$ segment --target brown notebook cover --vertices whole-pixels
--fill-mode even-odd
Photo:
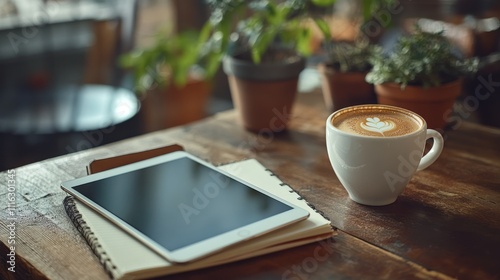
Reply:
[[[100,172],[106,170],[133,163],[143,160],[162,155],[176,151],[183,151],[184,149],[182,146],[176,144],[167,146],[154,149],[137,152],[108,158],[98,159],[91,161],[87,166],[87,174],[92,174]]]

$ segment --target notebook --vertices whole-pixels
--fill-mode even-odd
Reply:
[[[90,208],[69,196],[64,199],[64,206],[67,213],[73,223],[97,256],[105,269],[113,279],[143,279],[194,270],[245,259],[330,238],[333,234],[333,229],[329,220],[316,210],[291,188],[255,159],[249,159],[242,161],[228,164],[217,167],[240,178],[266,190],[309,211],[310,215],[308,219],[244,242],[213,255],[188,264],[173,264],[158,255],[153,251]],[[142,153],[129,154],[115,158],[98,160],[91,163],[87,168],[88,173],[98,172],[116,166],[130,163],[156,155],[182,149],[182,146],[174,145]]]

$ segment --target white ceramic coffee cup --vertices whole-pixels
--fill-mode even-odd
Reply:
[[[336,175],[353,201],[366,205],[379,206],[393,203],[404,189],[416,171],[423,170],[432,164],[439,156],[443,148],[444,142],[440,133],[427,127],[425,120],[417,114],[406,109],[385,105],[358,105],[339,110],[331,114],[326,121],[326,145],[330,161]],[[342,110],[351,110],[355,108],[364,109],[362,108],[397,109],[412,115],[420,125],[417,130],[405,135],[388,137],[365,136],[346,132],[335,127],[332,123],[332,118],[337,117]],[[425,144],[430,137],[434,140],[431,150],[423,157]]]

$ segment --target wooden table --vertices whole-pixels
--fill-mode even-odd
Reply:
[[[324,132],[327,113],[318,94],[304,94],[296,104],[289,132],[282,134],[252,134],[243,130],[236,120],[236,112],[228,111],[190,125],[153,133],[113,144],[25,166],[15,170],[16,203],[15,207],[16,273],[6,271],[8,232],[7,225],[8,173],[0,173],[0,198],[2,209],[0,216],[0,239],[1,279],[104,279],[108,277],[92,252],[68,219],[61,203],[65,195],[59,188],[60,182],[85,175],[85,166],[90,160],[177,143],[184,145],[187,151],[216,164],[221,164],[255,157],[298,191],[310,202],[327,215],[336,229],[334,239],[325,245],[329,253],[328,259],[314,259],[314,251],[320,244],[316,243],[231,264],[172,276],[168,279],[235,279],[361,279],[376,278],[399,279],[499,279],[500,273],[500,130],[465,122],[457,129],[445,133],[446,141],[442,156],[429,168],[418,173],[395,203],[382,207],[367,207],[352,202],[334,174],[327,157]]]

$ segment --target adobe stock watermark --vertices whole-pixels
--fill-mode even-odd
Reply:
[[[262,150],[273,141],[276,135],[277,134],[285,131],[286,127],[285,123],[289,123],[292,119],[292,115],[290,110],[286,106],[280,109],[276,108],[272,109],[273,116],[270,120],[268,127],[263,128],[258,131],[255,138],[250,138],[245,141],[241,142],[237,149],[251,148],[253,150],[259,151]]]
[[[15,272],[16,264],[16,224],[17,218],[16,203],[16,190],[17,186],[16,181],[16,169],[10,169],[6,171],[7,181],[7,217],[6,226],[8,230],[8,235],[7,244],[8,248],[7,259],[7,263],[8,265],[7,270],[11,272]]]
[[[313,273],[318,269],[319,265],[327,260],[333,254],[334,250],[334,241],[332,237],[328,239],[319,241],[319,244],[314,248],[312,256],[304,258],[300,264],[292,265],[290,268],[283,272],[281,279],[284,280],[297,280],[310,279],[309,275]]]
[[[103,128],[80,132],[81,138],[78,142],[66,145],[65,149],[68,153],[72,153],[96,147],[102,145],[104,141],[106,136],[114,132],[117,127],[112,123],[107,122],[105,123],[98,123],[97,125]],[[132,110],[130,103],[121,101],[118,101],[116,105],[112,111],[119,115],[123,114],[124,112],[128,112]]]
[[[141,92],[139,93],[148,92],[152,92],[160,88],[160,84],[164,83],[165,78],[163,77],[168,77],[170,73],[166,70],[162,69],[158,70],[151,66],[146,68],[146,73],[141,78],[138,83],[134,83],[134,92]]]
[[[97,130],[89,131],[85,131],[80,134],[83,135],[84,139],[80,139],[76,144],[72,145],[66,145],[65,150],[69,153],[73,153],[88,149],[99,146],[104,142],[105,135],[112,133],[115,129],[115,126],[111,126]]]
[[[192,188],[193,196],[191,203],[181,203],[177,206],[186,224],[190,224],[193,215],[196,216],[200,215],[201,211],[207,208],[212,200],[216,198],[220,194],[221,190],[226,188],[229,184],[231,180],[230,178],[222,174],[212,170],[209,174],[211,180],[204,185],[205,186],[199,188],[195,187]]]
[[[404,6],[397,0],[389,4],[383,8],[379,10],[372,13],[372,19],[369,20],[362,24],[360,29],[362,34],[366,37],[374,37],[378,36],[382,33],[385,28],[389,27],[392,20],[393,16],[397,15],[404,11]]]
[[[60,5],[59,0],[50,0],[50,5],[44,4],[42,9],[35,11],[33,15],[30,19],[30,21],[26,22],[26,26],[22,28],[16,32],[12,31],[7,34],[7,37],[15,54],[18,54],[22,45],[28,44],[30,40],[36,37],[40,32],[39,26],[48,23],[53,16],[58,13],[60,9]]]
[[[409,181],[416,170],[422,158],[423,151],[424,147],[422,147],[420,143],[425,143],[426,134],[422,134],[422,136],[416,138],[414,142],[417,148],[413,150],[409,153],[407,157],[400,155],[396,158],[398,159],[397,174],[387,169],[383,174],[388,186],[393,193],[397,191],[395,186],[396,186]]]
[[[495,93],[500,86],[500,81],[494,81],[491,74],[486,78],[481,75],[476,79],[479,83],[474,90],[474,94],[466,96],[461,103],[455,103],[453,108],[444,113],[443,118],[449,123],[454,123],[451,127],[452,131],[458,129],[463,123],[463,121],[469,119],[472,115],[475,112],[480,109],[481,102],[484,102],[491,97],[493,93]],[[443,134],[445,133],[441,128],[440,133]]]
[[[202,214],[202,211],[208,207],[212,200],[219,196],[220,192],[227,187],[231,179],[223,175],[216,172],[211,172],[209,176],[211,180],[203,186],[199,188],[192,188],[193,196],[191,201],[178,204],[178,208],[186,224],[191,224],[191,219]],[[262,129],[257,133],[255,138],[251,138],[239,144],[238,149],[262,150],[273,141],[276,133],[283,132],[286,128],[285,124],[291,119],[291,115],[287,107],[283,107],[281,111],[276,108],[272,109],[273,116],[270,121],[268,127]],[[240,168],[240,165],[232,165],[230,170],[225,170],[230,174],[237,174]]]
[[[492,96],[500,86],[500,81],[494,81],[491,74],[489,74],[486,79],[484,76],[480,75],[477,79],[478,84],[474,90],[474,94],[466,96],[462,101],[454,104],[453,108],[449,110],[443,115],[443,119],[449,123],[453,123],[452,130],[458,129],[462,125],[464,121],[471,117],[473,113],[479,110],[481,104]],[[399,162],[397,173],[386,171],[384,176],[388,185],[392,192],[396,190],[394,186],[408,180],[412,175],[415,166],[418,166],[422,157],[422,153],[420,149],[416,149],[410,153],[409,157],[407,159],[400,154],[398,158]],[[443,140],[447,139],[446,131],[441,128],[434,128],[443,136]],[[416,139],[415,143],[418,147],[418,143],[423,139]]]
[[[360,32],[357,38],[367,42],[368,42],[372,39],[382,34],[385,29],[390,26],[394,16],[399,14],[403,12],[404,8],[400,1],[396,0],[391,3],[379,8],[379,10],[372,12],[370,19],[365,22],[363,22],[359,29]],[[349,63],[351,58],[346,57],[345,62]],[[340,53],[342,50],[341,48],[335,51]],[[361,47],[356,45],[355,45],[355,47]],[[356,23],[352,23],[353,25]]]

